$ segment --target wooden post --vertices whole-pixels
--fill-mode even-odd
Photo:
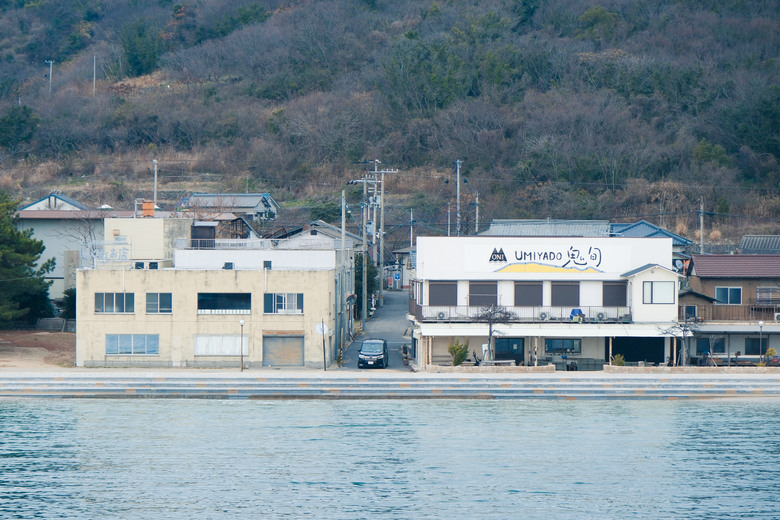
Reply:
[[[609,337],[609,365],[612,365],[613,349],[613,337]]]

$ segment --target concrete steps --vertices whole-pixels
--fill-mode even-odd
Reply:
[[[212,374],[194,376],[176,373],[160,374],[135,374],[102,372],[89,374],[79,373],[48,374],[18,373],[0,374],[0,397],[123,398],[295,399],[467,398],[474,399],[688,399],[750,397],[780,397],[780,378],[776,375],[746,376],[742,375],[724,376],[717,375],[694,377],[600,375],[596,376],[531,376],[445,377],[437,375],[413,374],[386,377],[326,376],[319,374],[275,375],[271,378],[245,371],[242,375]]]

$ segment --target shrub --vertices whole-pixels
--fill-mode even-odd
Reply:
[[[624,366],[625,364],[625,359],[623,355],[621,354],[617,354],[613,356],[612,360],[612,364],[616,366]]]
[[[452,357],[452,366],[457,366],[462,364],[465,360],[468,355],[469,346],[467,341],[463,344],[459,343],[459,341],[455,338],[451,338],[449,344],[448,351]]]

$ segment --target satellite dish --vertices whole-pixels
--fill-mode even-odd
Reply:
[[[674,261],[674,266],[679,270],[681,270],[683,267],[683,261],[679,259],[678,259]]]

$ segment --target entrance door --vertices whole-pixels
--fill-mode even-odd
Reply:
[[[514,360],[517,366],[524,364],[524,338],[495,338],[495,356],[497,360]]]
[[[263,366],[303,366],[304,362],[304,336],[263,336]]]

